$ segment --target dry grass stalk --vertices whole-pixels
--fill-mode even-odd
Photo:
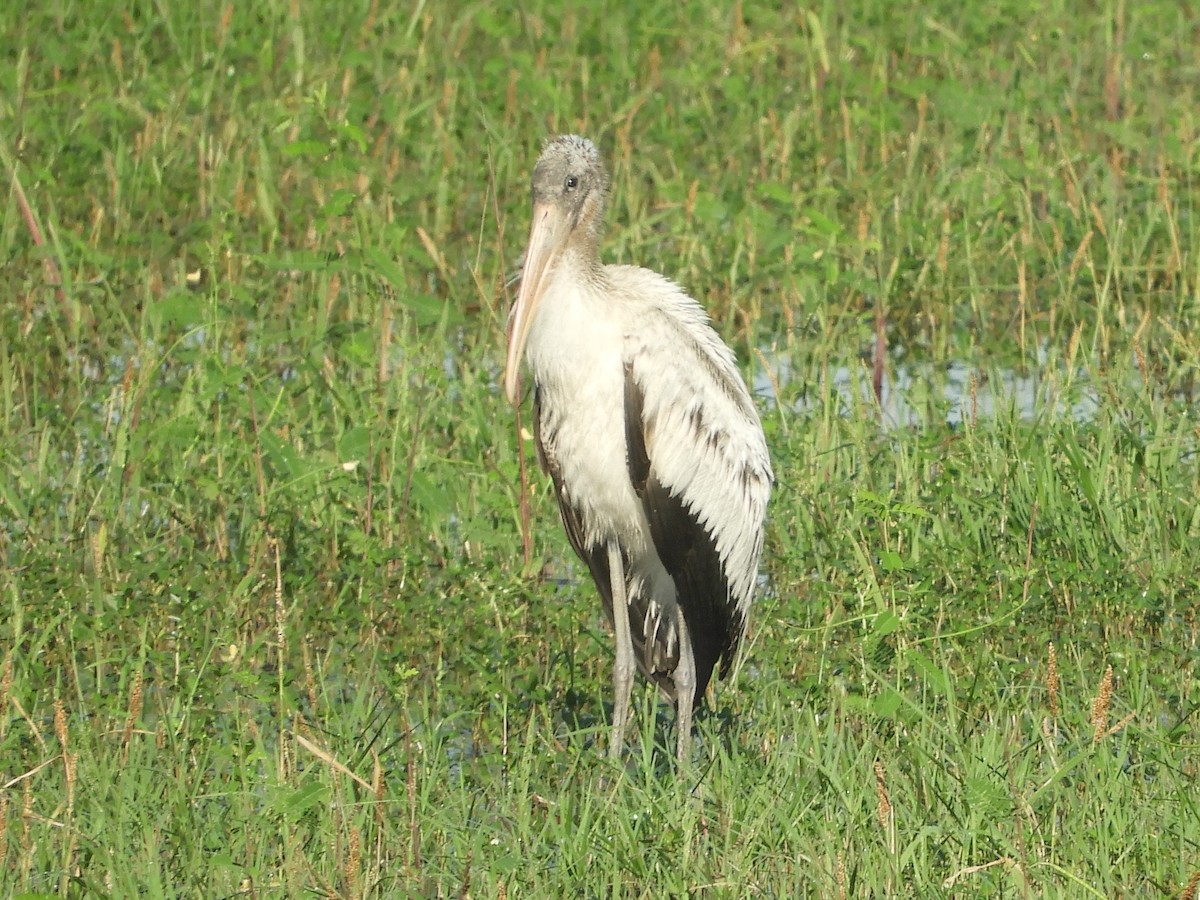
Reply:
[[[69,824],[73,820],[74,797],[74,785],[76,780],[77,756],[70,752],[68,720],[64,704],[60,698],[54,697],[54,722],[55,732],[61,748],[61,757],[64,767],[64,777],[66,792],[66,805],[63,816],[65,822]],[[74,850],[74,832],[70,830],[64,857],[64,864],[59,886],[60,893],[65,895],[73,865],[72,861]],[[26,783],[31,784],[32,779]]]
[[[55,733],[60,745],[60,748],[65,755],[69,751],[69,739],[67,720],[64,706],[60,698],[56,697],[53,702],[54,712],[54,723]]]
[[[373,786],[337,759],[328,751],[311,741],[298,730],[294,730],[292,735],[298,745],[324,762],[331,769],[346,776],[368,791],[373,791]]]
[[[384,807],[384,785],[383,768],[377,751],[372,747],[371,752],[373,762],[372,783],[372,791],[375,802],[375,817],[378,834],[383,835],[385,823],[383,813]]]
[[[1105,731],[1102,737],[1109,737],[1118,733],[1130,724],[1136,717],[1137,713],[1134,711],[1125,716],[1115,724]]]
[[[282,579],[281,555],[278,540],[272,537],[270,541],[274,558],[275,574],[274,595],[276,619],[277,642],[280,669],[282,672],[286,656],[286,610],[284,604],[284,597]]]
[[[843,851],[839,850],[837,854],[837,863],[835,875],[839,890],[839,894],[840,900],[846,900],[847,896],[846,881],[847,883]]]
[[[281,778],[285,780],[289,779],[293,773],[292,744],[286,740],[285,722],[286,718],[285,711],[282,707],[284,673],[287,667],[287,657],[286,609],[284,602],[281,555],[278,539],[272,536],[267,539],[274,559],[275,576],[274,599],[278,665],[281,705],[279,712],[280,729],[279,752],[279,766]]]
[[[131,690],[129,710],[123,734],[123,748],[122,765],[128,764],[132,733],[135,725],[141,715],[143,707],[143,673],[140,668],[134,674]]]
[[[1141,341],[1135,337],[1133,341],[1133,349],[1137,368],[1144,385],[1150,385],[1150,378],[1145,353],[1142,347]]]
[[[103,533],[103,527],[91,533],[89,543],[92,560],[92,567],[93,571],[98,578],[102,575],[104,562],[105,540]]]
[[[1178,900],[1200,900],[1200,869],[1192,873],[1187,883],[1178,896]]]
[[[1057,663],[1056,649],[1052,641],[1048,646],[1048,662],[1047,685],[1049,697],[1050,713],[1053,718],[1057,719],[1059,712],[1058,693],[1060,684]]]
[[[1076,250],[1069,267],[1068,278],[1068,283],[1073,284],[1082,266],[1086,262],[1090,263],[1089,248],[1095,232],[1090,229],[1084,236]],[[1081,329],[1077,328],[1075,333],[1068,345],[1068,358],[1073,359],[1077,341],[1077,337]]]
[[[20,824],[19,835],[19,841],[22,852],[23,869],[27,874],[29,866],[29,862],[32,858],[32,840],[30,824],[33,820],[34,812],[32,779],[28,779],[24,783],[21,814],[17,820]]]
[[[10,163],[11,175],[11,187],[31,239],[36,246],[46,251],[42,259],[46,283],[54,289],[56,298],[60,303],[69,323],[74,326],[74,315],[72,307],[66,303],[66,297],[62,285],[62,278],[57,265],[49,249],[24,191],[14,163]]]
[[[361,835],[358,827],[351,827],[348,852],[345,865],[345,875],[347,890],[347,896],[358,896],[361,867],[362,862],[361,855]]]
[[[874,765],[877,793],[877,815],[882,826],[887,830],[890,826],[892,815],[892,807],[888,790],[885,782],[884,771],[881,761],[877,760]]]
[[[1002,857],[983,864],[966,867],[957,871],[945,879],[942,885],[945,890],[954,887],[961,878],[988,870],[996,866],[1004,866],[1019,869],[1019,865],[1015,859],[1010,857]]]
[[[3,713],[8,708],[13,680],[13,658],[11,650],[6,656],[3,669],[0,673],[0,741],[6,736],[9,717]]]
[[[76,760],[69,748],[69,740],[68,721],[64,706],[60,698],[56,697],[54,701],[54,722],[55,732],[61,748],[61,755],[64,765],[64,773],[66,785],[66,818],[70,820],[73,807],[73,791],[75,779]]]
[[[1059,714],[1059,704],[1058,695],[1060,683],[1057,665],[1057,658],[1055,646],[1051,641],[1048,645],[1048,668],[1046,678],[1046,685],[1049,701],[1049,715],[1043,718],[1042,729],[1045,736],[1050,737],[1057,732],[1057,721]]]
[[[1113,690],[1113,670],[1111,664],[1106,667],[1098,693],[1092,704],[1091,722],[1094,731],[1093,746],[1098,745],[1105,735],[1107,728],[1108,716],[1111,705]]]

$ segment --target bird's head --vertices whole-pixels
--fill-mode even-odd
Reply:
[[[575,134],[549,139],[538,159],[532,175],[532,222],[518,296],[512,312],[504,382],[507,399],[515,405],[519,402],[519,368],[534,312],[545,291],[556,264],[568,249],[576,248],[594,258],[607,187],[607,177],[598,149],[588,140]]]

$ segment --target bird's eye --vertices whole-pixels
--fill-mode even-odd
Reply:
[[[578,185],[578,176],[571,175],[566,178],[564,184],[565,190],[569,192],[575,190]]]

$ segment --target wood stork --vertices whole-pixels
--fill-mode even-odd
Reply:
[[[702,307],[670,280],[645,268],[602,264],[597,250],[609,178],[592,142],[572,134],[547,141],[532,174],[533,220],[518,297],[511,315],[504,384],[508,401],[519,405],[519,367],[524,353],[533,377],[536,441],[542,466],[552,477],[565,530],[576,553],[588,565],[615,633],[614,704],[609,755],[621,754],[635,666],[673,702],[677,711],[677,754],[681,763],[689,757],[692,716],[719,662],[721,678],[727,673],[747,624],[763,542],[764,516],[773,476],[761,422],[731,350],[719,339]]]

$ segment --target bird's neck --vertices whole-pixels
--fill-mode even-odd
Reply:
[[[600,259],[597,237],[585,228],[580,228],[571,238],[564,249],[559,265],[564,268],[564,273],[589,285],[602,285],[605,279],[604,266]]]
[[[620,349],[618,310],[609,287],[609,275],[594,253],[584,253],[567,251],[560,256],[532,322],[526,349],[527,357],[536,377],[543,380],[557,364],[567,365],[573,357],[577,365],[580,358],[598,350],[593,344],[605,335],[610,348]]]
[[[603,296],[608,282],[606,268],[599,258],[594,241],[590,243],[575,237],[566,246],[556,262],[552,280],[552,291],[561,295],[554,305],[562,304],[565,299],[562,294],[573,295],[573,302],[587,303],[591,298]],[[542,302],[543,310],[549,304]]]

